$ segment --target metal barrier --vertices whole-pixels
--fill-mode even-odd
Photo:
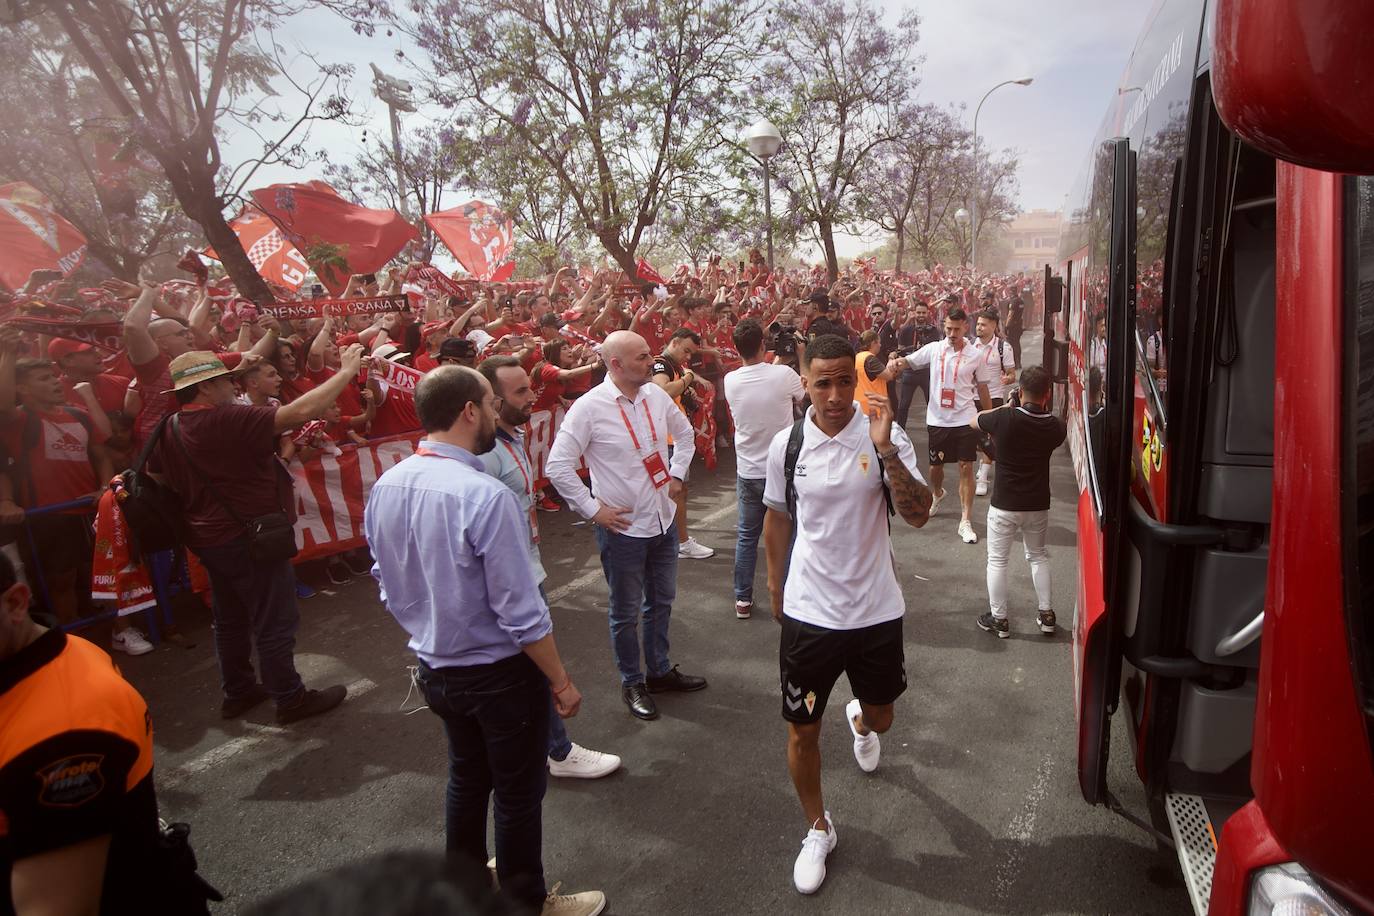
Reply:
[[[173,625],[171,596],[188,582],[185,560],[173,551],[164,551],[143,557],[153,586],[156,605],[143,611],[149,639],[154,644],[160,643],[162,630],[159,618],[168,626]],[[44,575],[29,519],[65,512],[76,509],[94,510],[95,500],[89,496],[79,499],[25,510],[24,535],[28,544],[28,560],[25,564],[25,576],[36,595],[41,596],[42,604],[51,612],[53,608],[51,595]],[[62,629],[69,632],[118,618],[118,609],[113,609],[84,617],[62,625]],[[83,586],[89,591],[91,583],[88,578]],[[88,549],[93,550],[93,537],[88,543]]]

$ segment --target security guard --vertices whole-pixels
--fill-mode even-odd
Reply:
[[[187,913],[185,898],[172,902],[186,886],[168,867],[167,843],[160,828],[152,774],[153,755],[151,723],[145,701],[117,670],[108,654],[87,640],[38,624],[29,615],[30,590],[18,580],[9,558],[0,553],[0,915],[38,913]]]

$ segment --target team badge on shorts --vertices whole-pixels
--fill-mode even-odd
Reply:
[[[858,457],[858,462],[863,474],[868,475],[870,464],[870,456],[865,452],[861,452]]]
[[[808,715],[813,714],[817,698],[814,691],[809,691],[804,698],[804,702]]]

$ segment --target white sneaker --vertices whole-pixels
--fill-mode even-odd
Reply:
[[[945,495],[945,491],[936,491],[932,490],[932,503],[927,517],[934,517],[938,510],[939,506]]]
[[[966,519],[961,521],[958,529],[958,533],[963,542],[969,544],[977,544],[978,538],[970,522]]]
[[[682,542],[679,546],[678,554],[680,558],[699,559],[706,559],[714,556],[714,550],[704,546],[697,542],[694,537],[689,537],[686,541]]]
[[[560,882],[555,884],[546,899],[541,910],[541,916],[597,916],[606,908],[606,896],[600,891],[590,891],[567,895],[557,894],[562,884]]]
[[[989,485],[987,480],[979,478],[976,483],[975,492],[976,496],[986,496],[989,491]]]
[[[129,627],[124,630],[113,634],[111,640],[111,649],[121,651],[134,657],[152,652],[155,648],[144,636],[139,630],[133,627]]]
[[[810,829],[803,841],[802,848],[794,864],[794,885],[801,894],[813,894],[819,889],[826,876],[826,857],[833,851],[837,844],[837,835],[828,811],[825,814],[826,830]]]
[[[561,762],[548,757],[548,768],[551,776],[571,778],[594,779],[609,775],[621,766],[621,758],[615,755],[596,751],[573,743],[568,756]]]
[[[853,720],[861,715],[861,704],[857,698],[852,700],[844,707],[848,725],[854,737],[854,754],[860,768],[865,772],[873,772],[878,766],[881,752],[880,739],[877,733],[871,732],[866,735],[861,735],[858,731]]]

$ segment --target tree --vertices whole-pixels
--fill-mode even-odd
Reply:
[[[755,87],[782,100],[763,107],[779,128],[785,141],[780,154],[779,184],[788,195],[793,214],[812,226],[824,251],[832,282],[839,274],[834,238],[834,227],[852,225],[863,217],[854,208],[857,185],[875,150],[901,137],[899,110],[914,88],[917,60],[910,55],[919,38],[919,19],[913,10],[903,14],[895,29],[886,29],[872,0],[785,0],[774,8],[769,36],[773,58]]]
[[[539,161],[571,203],[579,222],[628,273],[634,273],[636,253],[662,207],[708,169],[723,143],[715,125],[730,118],[740,77],[758,48],[753,41],[761,0],[589,0],[585,2],[504,0],[484,4],[413,0],[414,21],[398,22],[429,55],[428,78],[432,99],[472,119],[480,135],[517,145],[511,154]]]
[[[272,293],[252,265],[225,218],[225,208],[261,165],[304,156],[303,138],[313,120],[345,117],[349,108],[342,85],[351,67],[325,67],[319,78],[304,84],[293,79],[270,30],[306,6],[293,0],[51,0],[38,16],[57,25],[69,40],[74,54],[104,95],[114,116],[114,127],[157,163],[184,213],[200,225],[242,295],[257,302],[272,301]],[[224,169],[218,132],[229,119],[263,140],[263,154],[233,170]],[[278,75],[303,95],[303,102],[288,111],[267,102],[275,91],[269,81]],[[366,11],[331,5],[347,14],[361,16]]]
[[[860,206],[873,223],[895,235],[895,270],[901,273],[906,252],[909,223],[919,217],[922,203],[927,205],[927,217],[937,195],[927,195],[932,188],[953,187],[949,174],[941,174],[951,167],[952,159],[946,152],[963,142],[965,133],[952,114],[932,104],[906,106],[899,115],[901,135],[895,140],[875,149],[870,163],[861,174],[858,191]]]
[[[1016,199],[1019,189],[1017,174],[1019,163],[1013,152],[1005,151],[993,155],[984,149],[979,149],[977,167],[971,152],[958,158],[957,186],[960,190],[959,203],[970,215],[970,223],[963,224],[951,219],[946,221],[944,226],[947,238],[962,264],[970,262],[973,234],[977,232],[980,245],[1017,213]],[[975,193],[977,197],[977,226],[971,225]]]
[[[89,254],[115,276],[136,281],[141,264],[156,254],[178,254],[194,242],[198,232],[180,211],[158,167],[126,142],[114,126],[117,119],[99,88],[70,53],[63,53],[61,33],[33,22],[22,22],[0,31],[0,110],[13,113],[0,133],[0,181],[24,180],[50,199],[56,210],[86,237]],[[19,112],[42,110],[43,117],[22,117]]]
[[[953,215],[958,211],[966,186],[963,162],[971,146],[971,133],[962,127],[955,111],[945,110],[932,128],[943,142],[933,147],[925,164],[926,179],[918,183],[914,201],[905,221],[905,236],[920,258],[923,268],[930,269],[952,253],[949,241],[951,226],[958,227]]]

